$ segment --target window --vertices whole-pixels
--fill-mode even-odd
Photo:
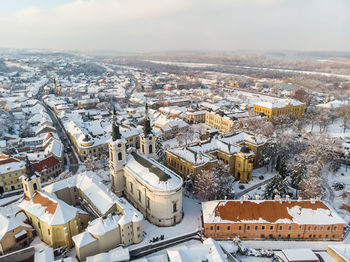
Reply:
[[[173,212],[177,212],[177,203],[174,203],[173,206]]]
[[[250,226],[247,226],[247,230],[250,230]]]
[[[265,226],[262,226],[262,230],[265,230]]]
[[[230,230],[230,226],[229,227],[228,225],[227,230]]]
[[[323,230],[323,226],[322,227],[321,225],[320,230]]]
[[[328,238],[328,234],[326,234],[325,238]]]
[[[289,225],[288,230],[292,230],[292,227],[290,226]]]
[[[270,230],[273,230],[275,228],[272,226],[270,226]]]
[[[279,230],[282,230],[283,227],[281,226],[280,225]]]
[[[141,197],[141,192],[142,191],[138,190],[138,199],[141,203],[142,202]]]
[[[314,228],[315,232],[317,230],[317,226],[315,226]]]
[[[140,231],[140,226],[138,226],[137,229],[137,231]]]
[[[147,196],[146,203],[147,210],[148,209],[150,209],[150,200]]]
[[[36,190],[37,190],[37,184],[35,182],[33,185],[33,189]]]
[[[153,153],[153,149],[152,145],[149,145],[149,152],[150,154]]]
[[[130,184],[130,192],[133,193],[133,185],[131,181]]]
[[[308,228],[309,232],[311,230],[311,226],[309,226]]]
[[[327,230],[330,230],[330,226],[329,227],[328,225]]]
[[[220,226],[217,226],[216,229],[219,230],[220,230]]]
[[[242,226],[238,226],[240,227],[237,229],[242,230]]]
[[[210,230],[213,230],[215,228],[212,226],[210,226]]]
[[[120,151],[118,154],[118,159],[119,161],[122,160],[122,153]]]
[[[258,230],[258,226],[255,226],[255,230]]]
[[[336,230],[337,228],[337,226],[334,226],[333,230]]]
[[[48,235],[50,235],[50,229],[48,229]]]

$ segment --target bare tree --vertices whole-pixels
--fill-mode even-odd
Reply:
[[[338,116],[341,118],[343,125],[342,123],[343,129],[344,134],[346,130],[349,127],[350,123],[350,105],[345,105],[337,109]]]

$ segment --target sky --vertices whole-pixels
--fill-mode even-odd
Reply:
[[[220,51],[253,50],[262,51],[277,50],[324,51],[350,51],[350,0],[0,0],[0,48],[43,48],[59,50],[107,51],[128,52],[173,51]]]

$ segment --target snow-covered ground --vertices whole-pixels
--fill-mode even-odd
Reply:
[[[18,199],[22,197],[22,195],[16,195],[14,196],[8,197],[1,199],[0,200],[0,206],[2,206],[8,204],[8,203]]]
[[[237,182],[234,183],[234,189],[237,195],[245,191],[249,191],[245,194],[252,198],[255,198],[255,195],[262,195],[263,191],[263,189],[268,182],[266,182],[278,173],[276,172],[271,172],[270,170],[266,170],[266,167],[255,169],[253,171],[252,180],[247,184],[245,184]],[[255,186],[259,184],[263,184],[255,189],[251,188],[257,187]],[[245,187],[242,189],[238,188],[242,185]],[[261,176],[263,176],[263,179],[260,179]],[[250,192],[248,189],[252,189]]]
[[[350,132],[349,130],[343,131],[342,122],[342,120],[338,118],[339,119],[334,120],[333,124],[331,123],[328,125],[325,132],[332,137],[337,137],[341,138],[350,137]],[[310,124],[305,127],[305,128],[306,131],[310,132],[310,131],[318,133],[320,132],[319,126],[316,123],[313,128],[313,130],[311,124]],[[324,131],[321,131],[321,133],[324,133]]]
[[[154,237],[159,237],[164,234],[164,239],[172,238],[198,231],[202,228],[201,219],[201,203],[197,200],[192,199],[185,196],[183,196],[183,206],[184,216],[181,222],[175,226],[169,227],[159,227],[150,223],[146,220],[143,221],[143,225],[144,237],[142,242],[136,245],[131,246],[130,249],[133,249],[149,244],[151,239]]]

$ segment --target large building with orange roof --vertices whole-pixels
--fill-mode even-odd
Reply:
[[[73,245],[72,237],[83,231],[87,226],[90,218],[88,214],[81,210],[67,204],[63,201],[59,199],[53,194],[46,193],[41,191],[40,175],[36,172],[35,172],[27,157],[26,162],[26,174],[21,177],[24,189],[24,198],[18,205],[21,210],[23,210],[42,241],[54,248],[65,246],[70,249]]]
[[[275,200],[235,200],[223,201],[219,200],[206,202],[202,203],[203,221],[203,232],[206,237],[219,238],[232,238],[237,237],[249,239],[302,239],[325,240],[343,240],[343,230],[346,223],[337,213],[324,202],[319,200],[285,200],[277,199]]]

